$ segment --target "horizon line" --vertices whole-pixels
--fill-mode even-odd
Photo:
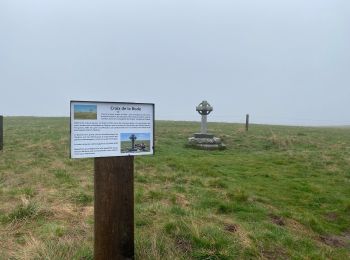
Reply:
[[[279,123],[274,123],[250,122],[249,125],[260,125],[277,126],[281,126],[302,127],[335,127],[344,128],[350,127],[350,123],[348,124],[336,124],[332,123],[324,124],[314,124],[286,123],[287,124]],[[69,116],[49,116],[27,115],[0,115],[4,117],[4,118],[9,117],[17,117],[38,118],[65,118],[69,119],[71,117]],[[161,121],[182,122],[200,122],[200,120],[188,120],[184,119],[180,120],[168,119],[155,119],[155,121]],[[236,124],[240,124],[245,125],[245,122],[237,122],[231,121],[223,120],[221,121],[209,121],[208,124],[213,123],[219,123]]]

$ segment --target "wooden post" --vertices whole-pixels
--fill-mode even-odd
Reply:
[[[0,116],[0,150],[3,150],[3,116]]]
[[[246,131],[248,131],[249,127],[249,114],[246,114]]]
[[[94,212],[94,260],[124,259],[134,259],[134,193],[133,188],[134,182],[133,178],[134,168],[134,156],[125,156],[121,157],[95,158],[94,165],[95,170],[94,181],[94,191],[95,195]]]

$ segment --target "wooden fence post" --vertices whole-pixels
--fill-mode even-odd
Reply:
[[[3,117],[1,114],[0,119],[0,150],[3,150]]]
[[[246,131],[248,131],[249,127],[249,114],[247,114],[246,117],[246,125],[245,128],[246,126]]]
[[[106,157],[94,159],[94,192],[95,196],[94,209],[94,260],[107,260],[111,259],[115,260],[134,259],[134,178],[134,156],[124,156],[122,157]]]

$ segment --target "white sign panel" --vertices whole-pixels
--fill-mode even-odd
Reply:
[[[103,157],[154,154],[154,104],[140,103],[124,103],[77,101],[71,101],[70,105],[71,145],[71,158],[82,158]]]

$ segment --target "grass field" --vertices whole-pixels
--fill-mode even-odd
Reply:
[[[97,119],[97,112],[74,112],[74,119],[77,120],[93,120]]]
[[[350,259],[350,128],[312,128],[252,125],[248,133],[244,132],[242,125],[211,123],[209,129],[224,140],[228,150],[211,152],[183,148],[187,138],[199,130],[199,123],[156,121],[156,155],[135,158],[135,193],[136,259]],[[93,259],[93,159],[69,160],[69,120],[65,118],[37,118],[5,117],[4,122],[5,128],[4,151],[0,153],[0,259]]]

